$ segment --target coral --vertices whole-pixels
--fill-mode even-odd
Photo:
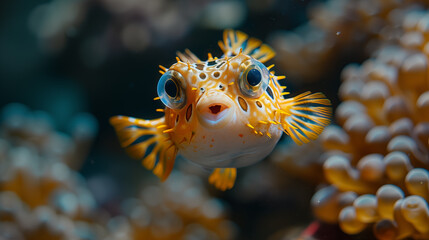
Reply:
[[[329,156],[323,164],[324,175],[330,185],[322,188],[313,196],[312,203],[315,215],[324,222],[337,223],[346,234],[358,234],[371,225],[376,239],[401,239],[409,237],[417,239],[429,239],[429,229],[427,223],[429,219],[428,203],[429,199],[429,98],[429,11],[409,10],[404,15],[402,24],[404,33],[400,38],[398,43],[383,44],[372,57],[360,65],[354,64],[348,65],[342,72],[342,82],[339,93],[343,101],[336,110],[336,120],[340,126],[329,126],[321,136],[322,145]]]
[[[67,202],[70,201],[75,201],[71,195],[63,195],[62,198],[64,208],[60,209],[64,212],[59,212],[59,209],[49,205],[41,205],[33,209],[29,208],[14,192],[2,191],[0,194],[0,223],[1,235],[8,231],[14,232],[14,234],[4,235],[12,238],[5,239],[26,239],[30,240],[35,239],[98,239],[106,235],[106,231],[102,225],[91,221],[75,220],[71,216],[75,211],[74,207],[77,202]],[[16,237],[11,237],[16,235]]]
[[[123,211],[129,220],[131,231],[129,239],[153,239],[155,240],[168,239],[233,239],[235,235],[235,225],[230,221],[225,218],[225,208],[220,200],[210,197],[205,188],[200,178],[173,171],[168,180],[163,183],[156,185],[150,185],[143,188],[140,198],[129,199],[123,203]]]
[[[417,8],[428,5],[427,1],[419,0],[400,1],[392,0],[328,0],[317,5],[309,10],[309,21],[292,31],[279,31],[272,34],[271,43],[277,53],[276,64],[286,72],[291,79],[298,79],[302,81],[317,81],[323,76],[333,71],[335,67],[339,66],[340,60],[350,60],[350,55],[356,56],[363,55],[368,56],[381,42],[396,41],[402,34],[401,23],[405,11],[410,8]],[[416,39],[414,35],[409,37]]]
[[[0,135],[0,224],[1,232],[10,232],[10,236],[14,236],[18,239],[98,239],[105,235],[107,231],[98,221],[103,214],[97,207],[95,200],[89,191],[82,176],[69,167],[79,165],[96,131],[96,124],[94,118],[89,115],[81,115],[71,121],[71,135],[55,131],[53,122],[47,113],[36,111],[29,111],[25,106],[18,104],[10,104],[3,108]]]
[[[87,153],[98,130],[98,126],[97,122],[93,116],[87,113],[80,113],[71,118],[66,127],[66,132],[55,131],[55,123],[52,117],[48,113],[41,111],[32,111],[22,104],[12,103],[3,108],[1,113],[0,132],[0,138],[3,139],[0,149],[1,154],[6,154],[5,151],[11,147],[24,147],[29,151],[33,151],[29,155],[37,155],[37,159],[44,159],[37,162],[43,166],[58,162],[61,162],[74,169],[78,169],[86,157]]]

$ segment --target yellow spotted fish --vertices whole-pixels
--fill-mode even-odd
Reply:
[[[214,169],[208,180],[219,189],[224,190],[232,188],[236,177],[236,168],[256,163],[266,157],[273,149],[284,131],[298,144],[306,143],[317,138],[330,121],[331,112],[330,101],[321,93],[313,93],[307,92],[291,98],[283,98],[288,94],[279,83],[285,76],[276,76],[270,70],[273,66],[266,67],[263,63],[271,59],[276,54],[270,47],[240,31],[226,30],[219,45],[224,54],[221,58],[214,58],[208,53],[208,61],[202,61],[187,49],[184,53],[177,52],[177,62],[168,69],[160,65],[162,75],[157,86],[158,97],[166,107],[157,111],[164,112],[164,117],[153,120],[145,120],[122,116],[111,117],[110,121],[117,132],[122,147],[124,147],[131,157],[142,160],[143,165],[162,180],[167,179],[173,167],[177,153],[202,167]]]

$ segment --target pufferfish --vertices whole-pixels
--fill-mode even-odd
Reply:
[[[219,189],[224,190],[232,188],[236,178],[237,168],[253,164],[265,158],[275,147],[283,132],[290,136],[298,144],[306,143],[317,138],[330,121],[331,112],[330,101],[321,93],[306,92],[290,98],[283,97],[290,93],[284,91],[285,87],[280,85],[278,81],[285,78],[284,76],[275,76],[271,69],[274,65],[267,67],[263,64],[276,55],[270,47],[240,31],[224,30],[223,40],[218,43],[224,56],[214,59],[209,52],[207,61],[202,61],[190,51],[178,52],[177,62],[168,68],[160,66],[162,75],[158,82],[157,89],[158,96],[154,100],[161,100],[166,108],[156,110],[165,113],[163,117],[152,120],[146,120],[123,116],[113,116],[110,120],[116,131],[121,143],[131,157],[142,160],[142,164],[162,180],[167,179],[172,170],[177,154],[203,167],[213,169],[208,181]]]

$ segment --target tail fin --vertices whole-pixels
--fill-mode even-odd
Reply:
[[[225,56],[232,57],[230,56],[238,55],[241,50],[243,53],[251,56],[257,60],[263,63],[269,60],[275,56],[275,52],[268,45],[264,44],[260,40],[253,38],[249,38],[248,35],[240,31],[236,31],[229,29],[224,31],[223,36],[223,42],[221,41],[218,42],[219,46],[223,52]]]
[[[309,142],[311,140],[315,140],[318,136],[329,123],[332,111],[330,101],[321,93],[314,93],[306,92],[304,93],[292,98],[282,100],[280,104],[281,106],[281,123],[284,130],[298,145]]]
[[[138,159],[142,159],[142,163],[147,169],[152,170],[154,174],[158,176],[162,181],[167,179],[172,170],[177,152],[177,148],[169,138],[168,134],[162,132],[166,127],[164,118],[161,118],[153,120],[145,120],[122,116],[115,116],[110,119],[110,122],[115,129],[119,138],[121,146],[125,148],[127,153],[133,158]],[[154,147],[148,151],[150,146]]]

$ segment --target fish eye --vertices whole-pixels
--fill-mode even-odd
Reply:
[[[165,83],[164,88],[167,95],[172,98],[176,98],[179,90],[177,85],[175,81],[172,79],[168,79]]]
[[[185,82],[183,77],[178,71],[170,70],[162,75],[158,83],[157,89],[158,95],[163,103],[168,107],[174,109],[181,109],[186,103],[185,88],[186,90]]]
[[[260,71],[254,68],[247,72],[246,81],[247,79],[248,84],[252,86],[256,86],[260,83],[262,79],[262,75],[261,75]]]
[[[241,65],[242,71],[240,75],[239,83],[240,91],[246,96],[254,98],[257,98],[261,96],[263,92],[265,92],[268,86],[269,82],[269,73],[267,68],[263,64],[258,61],[254,59],[250,59]]]

